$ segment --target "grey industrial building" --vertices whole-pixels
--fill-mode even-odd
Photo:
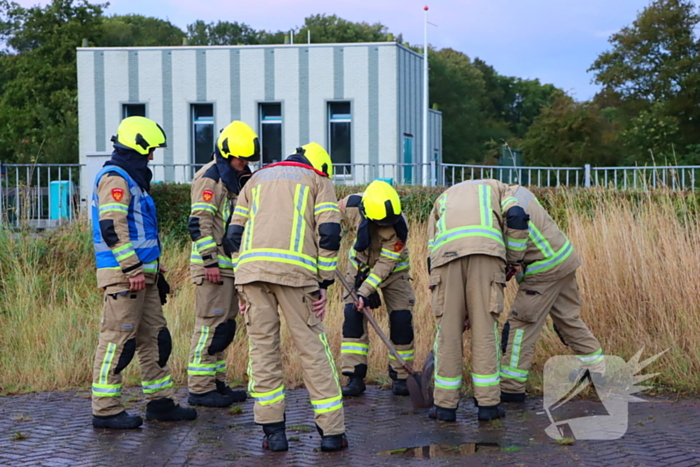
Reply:
[[[218,132],[232,120],[243,120],[256,129],[261,138],[264,163],[282,159],[300,145],[314,140],[327,148],[335,164],[339,183],[365,183],[375,177],[390,176],[398,183],[416,182],[421,177],[419,168],[413,164],[386,171],[388,165],[420,163],[422,154],[422,56],[395,42],[380,43],[189,47],[79,48],[77,53],[81,163],[89,165],[82,189],[90,190],[91,176],[111,149],[110,138],[123,117],[142,114],[160,123],[168,134],[168,149],[155,151],[156,179],[187,182],[193,169],[176,165],[206,163],[210,158]],[[442,156],[441,113],[431,109],[429,117],[429,155],[440,163]]]

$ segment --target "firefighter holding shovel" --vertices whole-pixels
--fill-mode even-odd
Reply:
[[[408,363],[414,361],[414,336],[412,320],[412,311],[415,304],[415,297],[409,274],[409,255],[407,246],[408,226],[402,213],[399,195],[391,185],[381,180],[376,180],[369,185],[364,193],[350,195],[339,203],[342,220],[355,234],[354,243],[350,250],[350,258],[347,277],[350,284],[354,283],[358,298],[356,303],[349,294],[344,309],[343,339],[341,350],[343,376],[348,376],[348,381],[342,392],[344,396],[360,396],[366,389],[364,380],[367,373],[367,358],[369,351],[369,335],[367,329],[367,319],[362,310],[380,308],[381,300],[378,292],[380,289],[389,314],[390,338],[402,359]],[[392,392],[397,395],[409,395],[406,369],[390,353],[389,374],[392,381]]]

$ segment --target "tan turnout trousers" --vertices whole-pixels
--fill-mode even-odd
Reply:
[[[580,318],[581,305],[575,271],[557,281],[533,283],[526,278],[520,285],[508,321],[508,341],[501,370],[501,391],[509,393],[524,393],[538,337],[545,323],[547,316],[551,316],[561,339],[576,353],[583,367],[595,372],[604,373],[605,365],[601,347],[599,342]]]
[[[226,358],[224,350],[230,344],[234,337],[227,327],[236,324],[228,321],[234,320],[238,313],[238,300],[235,292],[234,277],[221,276],[222,284],[213,284],[202,277],[195,280],[196,288],[195,317],[195,328],[191,340],[188,369],[188,385],[190,393],[201,394],[216,390],[216,380],[227,383],[226,370]]]
[[[237,286],[247,306],[245,319],[249,340],[248,389],[251,396],[255,398],[254,417],[256,423],[263,424],[282,422],[285,418],[285,402],[282,361],[280,349],[280,310],[287,324],[303,370],[303,377],[315,415],[316,424],[322,429],[325,436],[345,433],[342,397],[338,375],[328,342],[324,326],[312,311],[312,303],[319,299],[318,286],[292,287],[263,282],[255,282]]]
[[[436,405],[445,408],[457,408],[459,401],[463,375],[463,334],[467,317],[471,325],[472,338],[471,343],[472,364],[471,373],[475,396],[480,406],[494,406],[500,402],[499,376],[500,346],[499,341],[498,318],[503,308],[505,277],[505,263],[501,258],[484,255],[468,255],[449,262],[431,271],[432,306],[437,322],[437,331],[434,350],[435,356],[435,380],[434,399]]]
[[[391,276],[379,286],[384,304],[388,313],[404,310],[412,314],[415,303],[415,293],[409,280],[410,276],[405,272],[399,272]],[[354,310],[357,315],[357,321],[362,320],[362,334],[359,338],[343,337],[341,348],[342,374],[350,374],[354,372],[356,366],[362,364],[367,365],[369,346],[368,322],[365,316]],[[413,334],[412,326],[407,319],[393,323],[390,318],[390,336],[395,340],[395,336]],[[398,352],[407,363],[413,363],[415,356],[413,339],[411,342],[403,345],[393,342]],[[389,362],[391,367],[397,374],[397,379],[405,379],[409,376],[406,371],[390,353]],[[356,270],[352,269],[346,277],[351,285],[355,279]],[[351,319],[346,311],[344,327],[349,327]],[[346,304],[353,302],[349,295],[345,300]],[[406,329],[393,329],[396,325]],[[371,310],[374,314],[377,310]]]
[[[92,398],[92,406],[93,414],[99,416],[115,415],[125,410],[121,402],[122,371],[129,363],[135,352],[138,356],[142,379],[142,387],[147,401],[163,398],[172,398],[174,390],[171,374],[167,361],[170,351],[169,337],[166,344],[168,348],[159,352],[159,333],[166,328],[166,321],[162,311],[157,285],[147,284],[146,289],[138,292],[129,290],[129,285],[118,285],[107,287],[104,293],[104,307],[98,346],[94,363]]]

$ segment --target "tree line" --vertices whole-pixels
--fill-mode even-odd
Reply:
[[[580,166],[587,162],[597,166],[657,163],[700,164],[700,41],[695,30],[700,22],[699,12],[692,0],[653,0],[631,24],[610,37],[610,49],[601,53],[590,69],[602,90],[588,101],[577,101],[561,89],[538,80],[504,76],[485,61],[450,48],[429,50],[430,76],[430,103],[443,113],[443,160],[452,163],[496,164],[503,144],[522,149],[526,165]],[[183,30],[166,20],[138,15],[108,15],[108,4],[94,4],[84,0],[52,0],[48,5],[25,8],[9,0],[0,0],[0,162],[77,163],[78,159],[76,48],[86,40],[90,46],[143,46],[284,44],[291,31],[305,43],[309,31],[312,43],[338,43],[395,41],[420,51],[380,23],[352,22],[333,15],[311,15],[302,24],[287,31],[257,30],[239,21],[193,22]]]

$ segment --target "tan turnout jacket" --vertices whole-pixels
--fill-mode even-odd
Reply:
[[[158,270],[158,261],[135,267],[142,261],[134,254],[118,260],[121,269],[97,269],[97,279],[98,287],[105,288],[112,285],[123,284],[129,285],[129,279],[144,273],[147,284],[155,284]],[[106,204],[122,204],[128,208],[132,198],[127,181],[120,175],[115,172],[110,172],[102,177],[97,188],[99,203],[98,208]],[[127,218],[127,210],[110,209],[100,213],[100,220],[112,219],[114,228],[119,241],[110,248],[116,250],[131,243]],[[117,191],[122,195],[118,201],[113,197],[113,190]],[[124,274],[123,270],[129,271]]]
[[[508,186],[496,180],[475,180],[461,183],[448,188],[436,201],[430,215],[428,228],[431,268],[435,269],[461,257],[478,254],[498,257],[511,264],[522,260],[524,256],[528,231],[509,228],[506,223],[506,211],[519,204],[513,199],[507,205],[502,203],[507,199]]]
[[[204,276],[206,267],[219,266],[220,274],[225,277],[234,277],[233,264],[231,257],[225,253],[222,242],[238,198],[237,194],[228,190],[220,175],[214,159],[195,174],[191,189],[191,198],[192,202],[188,228],[193,242],[191,255],[190,272],[193,280]]]
[[[513,185],[508,188],[505,204],[506,208],[516,203],[524,209],[530,216],[528,241],[523,263],[524,267],[524,277],[530,282],[544,282],[555,281],[567,276],[576,270],[581,265],[581,261],[570,242],[539,202],[533,193],[522,186]]]
[[[340,214],[332,181],[309,166],[292,162],[281,162],[257,171],[246,184],[239,197],[232,222],[233,241],[238,247],[234,259],[237,285],[247,284],[258,281],[294,287],[301,287],[322,284],[326,286],[333,281],[340,241]]]
[[[362,193],[348,196],[339,202],[342,221],[347,225],[348,231],[353,237],[353,244],[349,252],[349,264],[356,271],[360,268],[369,268],[368,277],[357,292],[366,297],[371,294],[394,273],[403,272],[408,272],[410,267],[408,247],[399,239],[393,226],[382,226],[373,222],[369,222],[369,231],[371,240],[369,248],[362,252],[355,252],[354,245],[356,239],[355,235],[363,219],[359,209]]]

